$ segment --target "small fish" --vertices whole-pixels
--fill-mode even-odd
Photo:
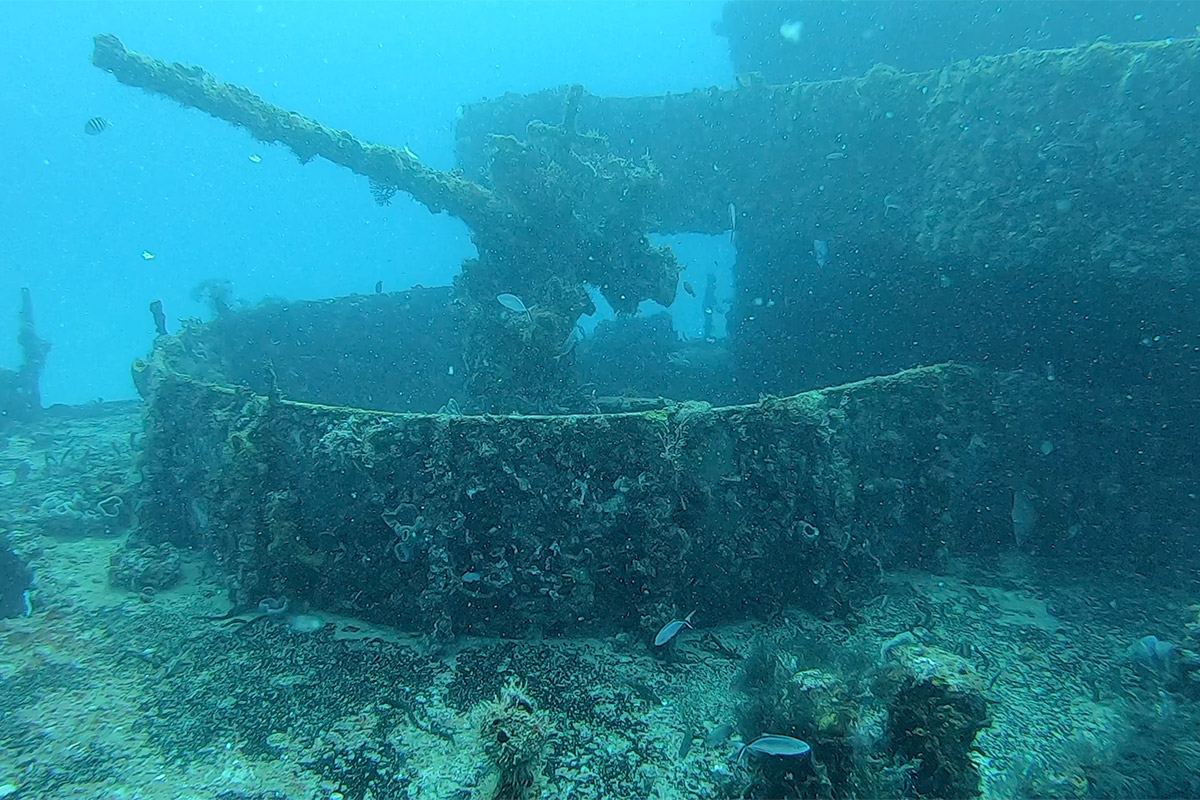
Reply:
[[[829,258],[829,250],[828,243],[824,240],[814,238],[812,250],[816,263],[819,268],[823,268],[827,265]]]
[[[811,751],[811,747],[805,742],[791,736],[771,734],[765,734],[744,745],[740,748],[737,761],[741,764],[747,750],[762,755],[784,757],[795,757],[807,755]]]
[[[403,148],[403,152],[407,156],[414,161],[419,161],[418,157],[406,144]]]
[[[99,135],[110,127],[110,123],[102,117],[93,117],[86,122],[83,129],[86,135]]]
[[[1018,548],[1023,545],[1036,526],[1038,519],[1038,514],[1032,499],[1028,493],[1020,489],[1012,489],[1013,500],[1011,510],[1011,517],[1014,535]]]
[[[786,41],[794,44],[799,42],[801,38],[803,29],[803,22],[799,20],[789,20],[782,23],[779,28],[779,33],[782,39]]]
[[[733,731],[734,727],[731,723],[722,723],[706,734],[704,738],[704,743],[706,747],[711,748],[722,744],[729,738]]]
[[[735,205],[731,202],[728,206],[730,225],[730,242],[733,243],[735,238],[737,214]]]
[[[553,356],[556,361],[572,353],[576,347],[585,337],[585,333],[581,325],[577,324],[567,336],[557,355]]]
[[[155,259],[155,255],[147,250],[142,250],[141,256],[145,261],[150,261]]]
[[[654,646],[661,646],[672,640],[684,627],[692,628],[691,620],[695,613],[694,609],[687,617],[681,620],[674,620],[668,623],[659,631],[654,640]]]
[[[825,156],[825,161],[832,161],[844,159],[847,157],[846,153],[840,151],[836,151],[830,153]]]
[[[687,294],[695,299],[696,294],[694,289],[689,282],[685,281],[682,283],[682,287]]]
[[[530,309],[523,302],[520,297],[510,293],[503,293],[498,295],[496,299],[501,305],[510,310],[519,313],[525,313],[532,322]]]
[[[260,156],[256,155],[249,155],[249,160],[254,163],[261,163],[262,160]]]
[[[383,290],[383,284],[382,279],[376,282],[374,289],[376,294],[382,294]]]
[[[684,759],[689,753],[692,747],[693,741],[693,734],[691,730],[687,730],[684,735],[677,753],[677,757],[680,759]]]
[[[642,681],[636,680],[628,680],[627,684],[639,698],[653,706],[657,707],[664,705],[664,701],[655,690],[652,686]]]

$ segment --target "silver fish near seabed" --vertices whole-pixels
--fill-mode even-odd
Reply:
[[[829,261],[829,250],[828,243],[824,240],[814,238],[812,250],[814,257],[818,267],[823,269]]]
[[[685,732],[679,748],[677,752],[677,758],[682,759],[686,757],[692,748],[694,737],[693,733],[690,729]]]
[[[506,308],[512,311],[526,314],[532,321],[531,313],[529,309],[519,297],[513,294],[507,293],[502,293],[496,298],[499,303]]]
[[[730,737],[735,727],[730,723],[722,723],[707,733],[704,738],[704,742],[705,746],[711,748],[719,745],[725,742]]]
[[[1013,499],[1011,511],[1011,517],[1015,543],[1019,548],[1025,545],[1037,524],[1038,516],[1037,511],[1032,499],[1027,492],[1021,489],[1012,489]]]
[[[696,612],[692,611],[687,617],[681,620],[674,620],[666,624],[657,634],[654,641],[654,646],[662,646],[674,638],[685,626],[691,629],[691,620]]]
[[[738,763],[742,762],[747,751],[759,754],[780,757],[795,757],[807,755],[811,751],[811,747],[805,742],[794,737],[783,735],[765,734],[742,746],[738,755]]]
[[[556,361],[572,353],[576,347],[585,337],[585,332],[581,325],[576,324],[566,338],[558,353],[553,357]]]
[[[737,214],[735,205],[731,202],[728,207],[730,226],[730,242],[734,244],[736,229]]]

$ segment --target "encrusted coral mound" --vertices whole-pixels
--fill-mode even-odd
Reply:
[[[480,704],[475,712],[476,729],[484,752],[493,767],[492,772],[482,784],[478,798],[516,798],[537,796],[535,788],[547,741],[548,727],[545,716],[536,708],[523,685],[513,678],[504,687],[497,698]]]

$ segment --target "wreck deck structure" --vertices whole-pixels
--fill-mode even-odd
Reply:
[[[1198,41],[1096,46],[986,58],[910,75],[880,66],[861,79],[773,87],[758,82],[663,97],[597,98],[575,87],[472,105],[458,124],[459,170],[440,174],[396,149],[362,143],[191,68],[130,53],[114,37],[98,37],[94,61],[122,81],[216,115],[310,159],[322,156],[368,177],[377,193],[401,191],[466,221],[479,249],[452,288],[314,303],[283,303],[232,313],[160,340],[134,373],[150,404],[144,511],[149,538],[205,548],[225,566],[238,604],[281,596],[447,637],[463,632],[510,636],[638,630],[699,605],[716,620],[766,613],[787,603],[845,613],[884,571],[1004,552],[1118,558],[1115,541],[1138,550],[1141,568],[1173,569],[1196,563],[1186,537],[1197,529],[1200,508],[1164,501],[1183,488],[1196,445],[1197,391],[1196,235],[1200,228]],[[615,401],[588,385],[587,357],[565,358],[563,348],[595,285],[621,313],[647,298],[671,304],[682,267],[651,233],[725,233],[736,210],[736,291],[728,342],[709,343],[718,356],[683,376],[647,371],[636,397]],[[516,285],[534,311],[512,315],[494,300]],[[815,241],[828,243],[829,264],[812,257]]]

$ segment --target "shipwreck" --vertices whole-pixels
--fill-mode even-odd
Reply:
[[[277,597],[426,633],[437,643],[463,633],[515,637],[648,631],[699,606],[709,621],[767,615],[789,604],[843,616],[889,571],[1009,553],[1117,559],[1116,541],[1139,553],[1136,569],[1193,567],[1197,507],[1166,503],[1196,448],[1196,428],[1173,424],[1196,405],[1198,157],[1200,43],[1193,40],[1021,52],[912,73],[879,66],[860,78],[772,86],[751,76],[736,87],[657,97],[595,97],[578,85],[471,105],[457,125],[457,169],[439,172],[402,149],[360,141],[192,67],[137,54],[107,34],[96,38],[93,63],[124,83],[218,117],[307,161],[320,157],[358,173],[380,202],[401,191],[468,224],[478,251],[451,286],[318,301],[264,303],[162,336],[132,370],[148,409],[138,532],[129,547],[200,547],[221,565],[237,606]],[[654,234],[726,234],[736,208],[736,288],[725,337],[685,343],[632,314],[643,300],[673,303],[682,267]],[[598,290],[622,317],[586,342],[572,340],[579,317],[594,310],[587,287]],[[526,311],[516,314],[495,299],[517,286]],[[827,243],[837,269],[813,257],[814,242]]]

